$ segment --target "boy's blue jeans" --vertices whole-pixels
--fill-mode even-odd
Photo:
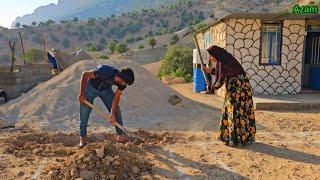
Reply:
[[[114,93],[111,86],[108,88],[100,91],[94,88],[90,82],[88,82],[85,90],[85,94],[86,100],[93,104],[93,102],[96,97],[100,97],[104,104],[107,108],[109,113],[112,107],[112,103],[114,95]],[[87,135],[87,125],[90,113],[91,113],[92,109],[88,106],[80,103],[80,136],[84,137],[85,136]],[[119,124],[123,125],[120,107],[118,107],[115,114],[116,118],[116,120]],[[116,131],[118,135],[123,134],[122,130],[116,127]]]

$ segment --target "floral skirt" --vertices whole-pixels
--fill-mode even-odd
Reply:
[[[252,97],[253,93],[248,77],[241,75],[239,76],[225,79],[224,82],[226,86],[226,92],[224,104],[222,110],[222,114],[220,124],[220,139],[224,142],[229,146],[240,146],[244,145],[248,143],[253,143],[255,140],[256,127],[255,124],[255,117]]]

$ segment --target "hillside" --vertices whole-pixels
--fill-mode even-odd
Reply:
[[[143,8],[158,8],[164,5],[168,5],[175,2],[175,0],[89,0],[59,0],[57,4],[51,4],[37,8],[32,14],[28,14],[21,17],[17,17],[12,24],[12,29],[18,21],[21,24],[27,25],[31,25],[33,21],[39,22],[44,21],[51,19],[55,21],[65,20],[70,18],[77,17],[80,19],[87,19],[90,17],[97,17],[115,15],[119,15],[124,12],[129,12],[135,10],[140,10]]]
[[[130,49],[136,49],[139,45],[143,45],[145,49],[150,46],[146,44],[145,39],[151,36],[156,36],[159,42],[155,47],[161,47],[169,45],[173,33],[188,27],[194,26],[206,19],[211,22],[210,17],[213,14],[215,18],[218,18],[232,12],[244,11],[249,12],[275,12],[288,9],[292,6],[292,0],[287,0],[280,3],[277,1],[269,1],[266,3],[258,3],[253,0],[242,0],[235,4],[233,0],[222,1],[216,0],[209,1],[205,0],[177,0],[176,3],[156,9],[144,9],[140,11],[134,11],[122,14],[118,16],[113,16],[94,18],[90,18],[84,21],[77,21],[77,19],[66,20],[59,22],[49,21],[33,26],[25,26],[23,28],[8,30],[9,29],[0,30],[0,64],[4,65],[8,65],[10,61],[10,50],[8,44],[8,40],[12,40],[17,42],[16,49],[16,53],[17,59],[21,61],[21,48],[18,31],[22,32],[25,49],[37,48],[41,48],[41,40],[40,31],[44,33],[46,43],[48,48],[53,48],[71,51],[80,48],[85,48],[94,46],[94,49],[99,50],[106,49],[109,44],[115,40],[126,43]]]

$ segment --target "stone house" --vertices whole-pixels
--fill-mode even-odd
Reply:
[[[305,89],[319,89],[320,81],[320,14],[303,14],[281,13],[232,13],[214,22],[207,27],[196,32],[197,40],[202,51],[212,45],[216,45],[224,48],[236,58],[240,62],[250,78],[251,83],[255,94],[293,94],[300,93]]]

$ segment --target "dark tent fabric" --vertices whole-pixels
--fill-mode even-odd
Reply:
[[[54,50],[55,59],[56,59],[59,72],[61,72],[73,64],[82,60],[86,60],[91,59],[93,58],[85,52],[86,51],[80,50],[75,52],[71,54],[71,55],[64,52],[62,52],[58,50]]]

